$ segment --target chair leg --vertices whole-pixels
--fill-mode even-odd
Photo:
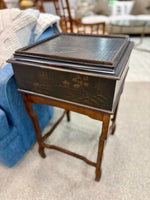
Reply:
[[[34,111],[32,105],[32,104],[29,100],[28,102],[27,95],[23,94],[23,98],[26,109],[28,114],[32,121],[34,128],[38,144],[39,144],[39,153],[43,159],[44,158],[46,157],[44,150],[44,148],[42,144],[43,143],[42,140],[41,130],[40,127],[37,115]]]
[[[108,114],[104,114],[103,119],[102,132],[99,140],[98,151],[97,159],[96,168],[96,181],[99,181],[101,177],[101,168],[102,158],[103,154],[104,144],[107,138],[108,128],[109,127],[110,115]]]

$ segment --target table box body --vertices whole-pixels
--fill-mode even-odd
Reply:
[[[74,34],[59,34],[59,35],[27,47],[15,52],[14,58],[8,61],[12,63],[19,91],[23,92],[25,91],[40,96],[44,96],[48,98],[52,98],[71,103],[71,104],[98,110],[108,113],[113,113],[121,94],[123,90],[124,83],[128,70],[128,60],[134,44],[126,37],[110,36],[91,36],[80,35],[79,42],[85,38],[89,40],[94,38],[94,45],[97,45],[96,52],[94,48],[94,54],[92,50],[94,46],[91,47],[92,49],[88,49],[87,54],[83,53],[83,60],[80,54],[86,48],[90,48],[82,43],[82,50],[74,44],[74,38],[78,40],[78,35]],[[119,49],[110,48],[111,41],[113,45],[114,38],[117,42],[116,38],[121,42],[115,47]],[[70,48],[65,44],[64,39],[68,36],[71,42],[73,41]],[[61,39],[62,35],[64,38],[62,43]],[[101,44],[105,45],[105,48],[101,47]],[[91,50],[91,59],[89,58],[90,54]],[[61,47],[59,50],[58,43]],[[108,44],[104,44],[104,42],[108,42]],[[101,50],[107,51],[105,53]],[[93,41],[90,42],[93,45]],[[47,49],[47,54],[45,49]],[[103,59],[103,54],[105,55]]]

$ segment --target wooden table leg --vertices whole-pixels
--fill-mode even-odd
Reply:
[[[101,177],[101,165],[103,153],[104,145],[106,138],[107,140],[107,135],[109,126],[110,116],[109,114],[104,114],[103,119],[102,132],[99,140],[98,151],[97,159],[96,170],[96,181],[99,181]]]
[[[44,158],[46,157],[44,150],[44,147],[42,145],[43,141],[42,143],[42,138],[41,131],[37,115],[33,109],[32,104],[28,99],[27,96],[28,95],[22,94],[23,96],[24,103],[28,114],[30,117],[32,121],[36,135],[39,146],[39,153],[43,159]]]
[[[113,117],[111,120],[112,121],[112,125],[110,127],[110,133],[113,135],[115,131],[116,127],[116,118],[118,109],[119,101],[118,103],[115,110]]]
[[[66,110],[67,120],[69,123],[70,119],[70,111],[68,110]]]
[[[44,151],[44,147],[58,150],[68,154],[74,156],[83,160],[89,164],[95,167],[96,167],[96,181],[99,181],[101,177],[101,166],[103,153],[105,141],[106,141],[109,127],[110,118],[110,114],[108,114],[104,113],[102,116],[102,122],[103,122],[101,134],[99,140],[98,148],[97,161],[98,162],[94,163],[90,161],[86,158],[77,154],[61,148],[54,145],[49,145],[44,143],[45,140],[52,132],[57,126],[62,119],[66,112],[67,117],[67,121],[70,121],[70,111],[68,110],[64,111],[63,115],[62,116],[50,131],[43,137],[42,136],[40,127],[37,115],[33,109],[32,104],[28,96],[29,95],[22,93],[24,102],[27,112],[31,119],[33,124],[37,139],[39,146],[39,152],[41,156],[41,157],[45,158],[46,156]],[[113,119],[112,120],[115,125],[115,123],[117,113],[118,105],[117,106],[114,115]]]

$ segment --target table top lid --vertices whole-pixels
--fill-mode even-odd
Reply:
[[[60,59],[65,62],[69,61],[84,62],[100,64],[104,64],[113,65],[118,55],[128,40],[128,37],[126,36],[101,36],[77,34],[66,34],[62,33],[54,36],[50,37],[47,39],[16,51],[16,53],[27,54],[32,57],[33,55],[37,55],[39,57],[44,57],[55,58],[58,62]]]
[[[106,73],[115,74],[118,65],[121,59],[125,53],[129,45],[129,36],[111,35],[95,35],[83,34],[65,33],[61,33],[50,37],[46,39],[28,46],[18,50],[15,52],[14,56],[16,60],[29,61],[33,63],[40,63],[50,65],[57,67],[66,67],[66,68],[78,70],[90,72],[98,72]]]

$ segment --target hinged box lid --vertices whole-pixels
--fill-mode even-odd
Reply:
[[[79,34],[75,34],[61,33],[48,38],[39,42],[18,50],[15,52],[14,56],[16,60],[25,61],[30,61],[33,63],[41,63],[46,64],[50,66],[61,67],[89,72],[104,73],[111,74],[115,74],[117,68],[129,45],[129,40],[128,36],[97,35]]]

